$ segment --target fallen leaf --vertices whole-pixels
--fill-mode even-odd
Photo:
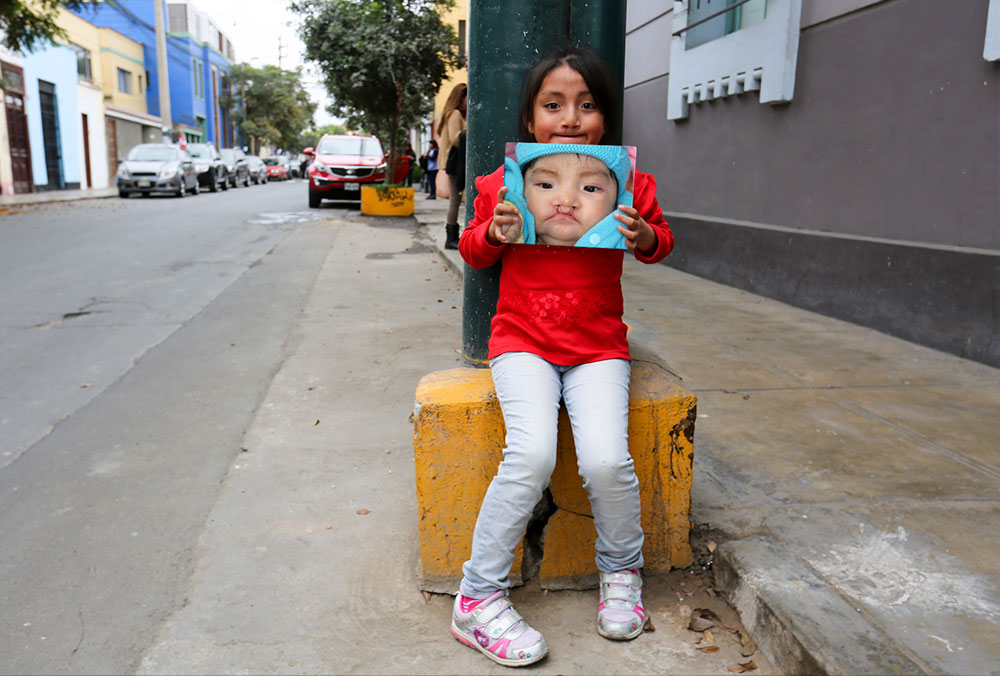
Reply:
[[[713,611],[702,608],[697,608],[692,611],[688,629],[701,632],[711,628],[721,622],[719,618]]]
[[[718,544],[710,539],[707,544],[707,548],[709,552],[709,553],[713,553],[716,551]]]
[[[757,646],[754,640],[744,633],[741,633],[741,655],[745,657],[749,657],[755,653],[757,649]]]
[[[715,643],[715,639],[714,636],[710,630],[705,630],[704,632],[704,636],[707,641],[711,643]]]
[[[703,638],[699,637],[694,643],[694,645],[699,645],[703,640]]]
[[[714,653],[720,651],[720,646],[712,644],[714,645],[710,645],[697,648],[699,650],[706,653]]]
[[[655,626],[654,626],[652,621],[651,616],[647,616],[645,621],[644,630],[646,632],[655,632],[656,630]]]
[[[740,674],[742,673],[746,670],[740,666],[735,666],[737,667],[729,667],[728,670],[729,671],[733,673]]]
[[[743,663],[739,663],[739,667],[746,671],[756,670],[757,666],[753,660]]]
[[[422,591],[423,595],[425,599],[425,604],[429,604],[430,601],[432,596],[431,593],[430,593],[426,591]]]
[[[320,424],[320,420],[318,418],[317,421],[316,419],[312,425],[313,426],[317,426]]]
[[[366,515],[370,513],[370,510],[366,509],[358,509],[356,513],[360,515]]]

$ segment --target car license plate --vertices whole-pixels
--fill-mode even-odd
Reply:
[[[139,180],[138,181],[138,187],[142,188],[149,187],[151,182],[147,179],[141,179]]]
[[[359,191],[361,184],[348,182],[344,184],[344,189],[347,191]]]

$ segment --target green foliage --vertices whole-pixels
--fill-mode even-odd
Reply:
[[[235,116],[246,136],[256,141],[255,146],[267,143],[272,143],[284,149],[295,149],[301,134],[311,123],[317,105],[310,100],[301,82],[301,70],[287,71],[273,65],[257,68],[245,63],[233,65],[229,75],[233,89],[232,100],[223,96],[223,106],[235,108]]]
[[[60,7],[79,10],[89,5],[94,4],[99,0],[30,0],[26,2],[22,0],[0,0],[0,32],[3,36],[2,45],[13,51],[29,51],[39,43],[51,43],[57,38],[65,39],[66,34],[56,23]]]
[[[378,136],[389,148],[391,156],[395,157],[402,130],[419,124],[433,108],[433,100],[449,68],[461,68],[464,64],[455,30],[441,22],[440,13],[453,5],[452,0],[298,0],[290,6],[304,18],[301,28],[306,58],[318,64],[327,90],[335,102],[330,108],[330,113],[346,119],[348,127],[365,129]]]

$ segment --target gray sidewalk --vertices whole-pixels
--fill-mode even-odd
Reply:
[[[761,646],[785,673],[873,674],[902,673],[1000,674],[1000,370],[959,358],[682,273],[663,265],[646,266],[627,259],[623,278],[630,335],[653,349],[682,377],[685,388],[699,395],[693,497],[694,544],[702,550],[709,539],[720,544],[715,560],[717,580]],[[462,260],[453,252],[439,252],[459,275]],[[434,241],[443,241],[443,226]]]
[[[96,199],[117,196],[119,191],[114,187],[101,188],[70,190],[61,190],[47,191],[23,194],[5,195],[0,195],[0,207],[13,207],[44,203],[59,202],[87,199]]]

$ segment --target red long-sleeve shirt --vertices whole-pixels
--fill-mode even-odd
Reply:
[[[497,311],[492,320],[489,344],[489,359],[507,352],[521,351],[536,354],[553,363],[566,366],[616,358],[629,359],[626,327],[622,321],[623,301],[621,286],[623,250],[579,247],[505,244],[492,246],[486,236],[503,182],[502,167],[491,174],[476,179],[477,196],[474,202],[475,215],[460,237],[459,250],[464,260],[474,269],[486,268],[502,260]],[[651,175],[636,171],[632,205],[653,229],[657,239],[656,249],[649,257],[635,251],[635,258],[646,263],[660,262],[673,249],[673,236],[656,201],[656,183]]]

